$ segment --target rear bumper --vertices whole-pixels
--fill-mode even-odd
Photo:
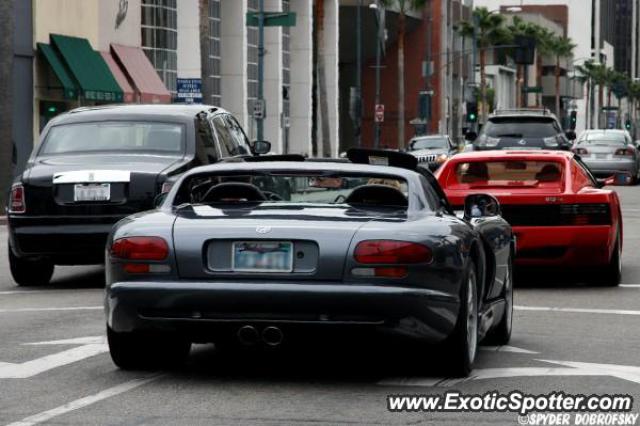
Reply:
[[[619,172],[626,172],[634,176],[638,176],[638,167],[635,160],[591,160],[583,158],[583,162],[587,165],[592,173],[597,176],[603,177],[607,177]]]
[[[615,237],[613,227],[609,225],[592,226],[522,227],[513,227],[513,231],[516,236],[517,242],[516,265],[570,266],[586,266],[605,265],[610,259]]]
[[[14,215],[9,217],[9,226],[10,244],[14,252],[21,257],[45,257],[59,264],[98,264],[104,262],[104,253],[106,241],[113,225],[125,216],[118,216],[70,218],[58,217],[27,217]]]
[[[144,331],[180,332],[196,339],[214,339],[218,333],[226,333],[246,324],[279,324],[283,329],[318,328],[365,329],[404,338],[436,343],[446,338],[455,326],[459,309],[459,297],[431,290],[399,287],[331,283],[287,284],[230,282],[178,282],[118,282],[106,287],[105,309],[109,326],[117,332]]]

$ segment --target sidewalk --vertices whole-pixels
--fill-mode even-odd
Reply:
[[[5,216],[0,216],[0,225],[6,225],[7,221],[7,217]]]

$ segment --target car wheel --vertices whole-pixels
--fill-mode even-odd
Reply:
[[[618,235],[613,253],[609,262],[603,269],[599,277],[599,281],[602,285],[614,287],[619,285],[621,280],[622,267],[621,254],[621,245],[620,238]]]
[[[461,307],[457,323],[453,333],[449,338],[447,343],[448,349],[448,365],[451,375],[458,377],[464,377],[468,376],[472,369],[477,352],[478,342],[478,324],[479,320],[478,311],[478,297],[477,274],[474,261],[469,261],[461,289],[460,299],[461,301]]]
[[[147,369],[151,369],[159,367],[174,367],[182,364],[188,355],[191,347],[191,342],[177,337],[161,338],[155,338],[137,333],[121,333],[113,331],[110,327],[107,327],[107,337],[110,354],[113,361],[118,367],[124,370]]]
[[[501,321],[490,332],[486,338],[486,342],[497,345],[505,345],[509,343],[512,332],[513,306],[513,257],[510,256],[508,268],[504,283],[504,290],[503,295],[505,302],[505,309]]]
[[[44,260],[32,260],[22,259],[15,255],[10,247],[8,248],[10,269],[12,276],[18,286],[40,286],[48,284],[50,281],[54,271],[54,266],[51,262]]]

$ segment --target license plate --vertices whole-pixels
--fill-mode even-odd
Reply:
[[[292,242],[280,241],[242,241],[240,242],[234,242],[232,246],[232,270],[242,272],[293,272],[293,246]]]
[[[607,159],[608,157],[608,155],[606,154],[596,154],[596,159]]]
[[[110,201],[110,183],[104,183],[102,184],[76,184],[74,191],[74,201],[77,202]]]

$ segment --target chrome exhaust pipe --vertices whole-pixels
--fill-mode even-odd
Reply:
[[[263,342],[269,346],[275,347],[281,344],[284,338],[282,331],[277,327],[273,326],[265,327],[262,333],[262,338]]]
[[[246,325],[238,329],[237,334],[238,340],[243,344],[248,346],[256,344],[260,340],[260,336],[258,332],[254,326]]]

